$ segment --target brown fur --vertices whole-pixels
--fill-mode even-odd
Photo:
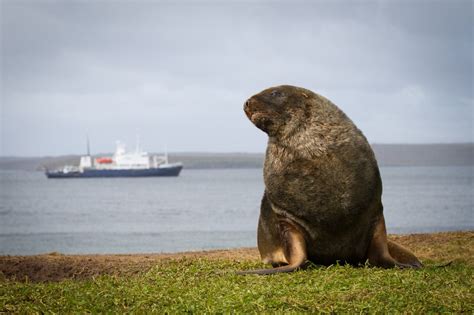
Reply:
[[[247,100],[244,109],[249,119],[269,136],[264,169],[265,192],[263,197],[258,228],[258,247],[263,261],[271,264],[277,268],[243,272],[263,274],[292,271],[303,266],[306,260],[319,264],[332,264],[338,261],[354,264],[364,263],[368,260],[372,265],[384,267],[420,267],[421,263],[411,252],[397,244],[387,241],[381,198],[382,185],[378,167],[373,151],[362,133],[344,113],[327,99],[308,90],[292,86],[280,86],[267,89]]]

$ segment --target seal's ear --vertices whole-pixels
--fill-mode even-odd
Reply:
[[[306,98],[308,98],[308,95],[304,93],[300,93]]]

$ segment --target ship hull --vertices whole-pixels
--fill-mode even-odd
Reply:
[[[177,176],[181,173],[182,165],[168,167],[143,169],[109,169],[105,170],[91,169],[86,169],[82,172],[69,172],[55,171],[51,172],[47,171],[45,175],[49,178],[85,178],[116,177],[157,177],[161,176],[166,177]]]

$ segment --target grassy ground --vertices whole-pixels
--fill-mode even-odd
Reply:
[[[474,232],[459,232],[391,237],[415,251],[425,264],[425,268],[418,270],[384,270],[379,268],[340,266],[336,265],[328,267],[313,266],[306,270],[293,273],[268,276],[236,276],[233,271],[264,267],[258,260],[256,249],[221,251],[168,255],[75,256],[51,255],[27,257],[0,257],[0,269],[4,277],[0,282],[0,312],[52,312],[56,313],[111,312],[203,313],[254,312],[326,312],[349,313],[371,312],[386,313],[400,312],[417,313],[446,313],[474,312],[473,268]],[[48,279],[34,278],[34,273],[48,275],[48,268],[56,276]],[[441,263],[454,259],[453,263],[446,267],[436,267]],[[80,273],[77,268],[82,264],[86,270]],[[64,267],[72,273],[59,272]]]

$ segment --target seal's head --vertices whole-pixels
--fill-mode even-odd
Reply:
[[[244,105],[244,110],[247,116],[254,125],[272,137],[284,136],[292,133],[301,128],[304,122],[303,116],[307,118],[310,105],[310,99],[315,94],[308,90],[302,88],[286,85],[269,88],[253,96],[246,101]]]

